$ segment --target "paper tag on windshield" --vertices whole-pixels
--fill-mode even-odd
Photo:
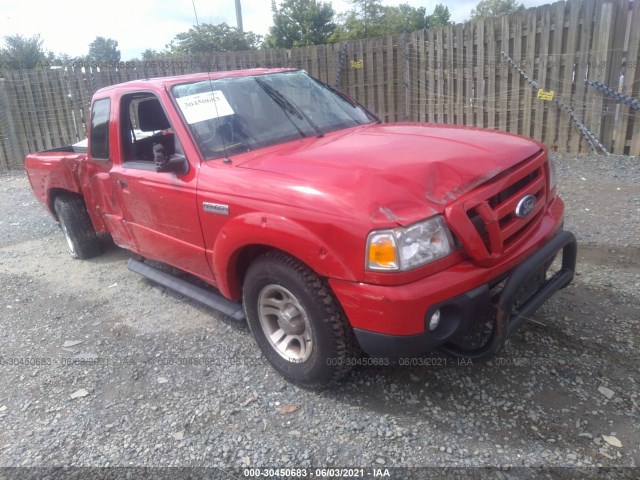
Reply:
[[[216,118],[234,114],[233,110],[222,91],[212,91],[196,94],[178,98],[176,100],[180,108],[183,113],[188,124],[192,124]]]

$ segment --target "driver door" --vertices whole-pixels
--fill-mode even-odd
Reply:
[[[112,184],[121,205],[125,222],[134,240],[137,252],[144,257],[166,263],[205,279],[212,281],[213,277],[205,255],[205,247],[196,202],[197,168],[190,164],[187,173],[157,172],[154,161],[154,145],[162,145],[168,155],[184,153],[159,99],[151,92],[138,92],[125,95],[120,99],[121,150],[123,155],[121,164],[113,168],[110,173]]]

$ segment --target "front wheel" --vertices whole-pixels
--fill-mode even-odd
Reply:
[[[75,259],[85,259],[97,256],[100,252],[100,243],[90,218],[83,200],[79,197],[72,195],[60,195],[54,199],[54,209],[67,242],[69,254]]]
[[[302,263],[282,253],[270,252],[256,259],[247,272],[243,288],[243,304],[250,329],[259,347],[269,362],[285,379],[304,387],[321,387],[335,382],[344,376],[354,362],[350,361],[357,352],[354,336],[346,317],[326,283]]]

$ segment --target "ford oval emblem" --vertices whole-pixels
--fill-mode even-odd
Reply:
[[[516,207],[515,211],[516,217],[523,218],[529,215],[534,209],[537,201],[535,195],[527,195],[521,199],[518,203]]]

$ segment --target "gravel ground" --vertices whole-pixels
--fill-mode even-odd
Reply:
[[[247,327],[155,285],[126,270],[127,252],[112,246],[100,257],[87,261],[72,261],[57,225],[35,201],[24,174],[17,172],[0,176],[0,355],[0,467],[100,466],[314,467],[333,466],[392,467],[502,467],[496,478],[508,478],[512,467],[634,467],[640,464],[640,425],[638,373],[640,290],[640,166],[637,158],[558,155],[560,191],[567,204],[566,228],[579,237],[579,271],[573,285],[556,295],[509,342],[500,356],[487,364],[467,365],[436,354],[411,367],[358,367],[340,386],[322,392],[305,391],[283,381],[260,356]],[[626,478],[638,478],[639,469],[617,471]],[[12,365],[19,358],[27,358],[27,364]]]

